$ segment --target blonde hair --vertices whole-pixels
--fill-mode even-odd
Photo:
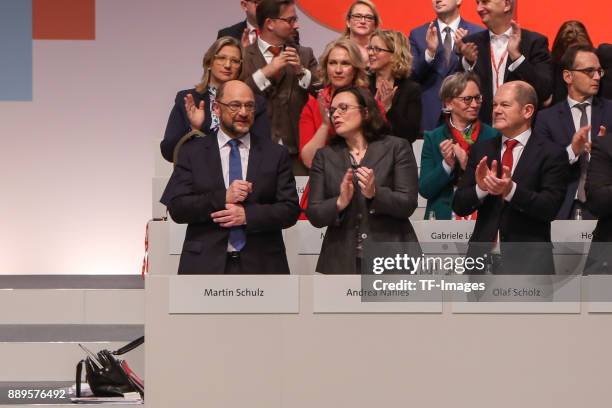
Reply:
[[[210,76],[211,66],[214,60],[214,58],[223,47],[228,46],[232,46],[238,48],[242,57],[242,48],[240,43],[236,38],[225,36],[216,40],[209,48],[204,55],[202,64],[203,68],[203,74],[200,82],[195,87],[197,92],[201,94],[205,93],[210,82]],[[238,71],[238,77],[240,76],[242,65],[241,65]]]
[[[369,81],[365,64],[361,56],[360,50],[357,45],[347,38],[344,37],[331,42],[327,45],[319,60],[319,78],[322,79],[324,86],[328,86],[331,82],[328,75],[327,68],[331,51],[336,48],[341,48],[347,51],[349,59],[354,71],[354,76],[352,84],[359,87],[369,87]]]
[[[410,76],[412,69],[412,63],[413,57],[411,53],[409,44],[404,34],[398,31],[392,30],[378,30],[373,33],[372,37],[379,37],[384,42],[386,47],[392,51],[391,66],[392,76],[396,79],[401,79]]]
[[[366,6],[371,9],[375,19],[374,23],[376,30],[381,24],[381,19],[377,9],[375,5],[372,1],[368,0],[357,0],[352,3],[347,12],[346,17],[346,22],[350,21],[350,19],[354,6],[361,4]],[[347,26],[345,29],[344,35],[348,37],[350,34],[350,28]]]

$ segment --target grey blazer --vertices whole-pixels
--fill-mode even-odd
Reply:
[[[352,201],[344,211],[338,212],[336,202],[340,192],[341,181],[347,169],[351,167],[347,144],[341,137],[335,137],[329,145],[317,151],[310,172],[310,189],[308,206],[306,213],[311,224],[316,227],[328,227],[325,235],[317,265],[316,271],[327,274],[357,274],[357,259],[360,255],[364,245],[375,242],[417,242],[417,237],[408,218],[414,211],[417,206],[418,183],[417,166],[410,143],[406,140],[391,136],[384,136],[370,144],[360,165],[374,170],[376,189],[376,196],[371,201],[362,195],[357,184]]]

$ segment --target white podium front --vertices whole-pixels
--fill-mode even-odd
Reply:
[[[455,314],[445,303],[443,313],[314,313],[314,276],[299,276],[299,313],[246,314],[242,313],[180,314],[170,313],[171,280],[184,278],[150,274],[146,279],[146,356],[147,408],[184,408],[207,407],[223,408],[402,407],[552,407],[604,407],[612,397],[608,381],[612,355],[607,351],[612,338],[612,315],[592,313],[542,315],[538,314]]]

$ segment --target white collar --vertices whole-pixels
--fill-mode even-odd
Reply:
[[[592,106],[593,102],[593,97],[591,97],[587,98],[584,102],[580,102],[572,99],[572,98],[568,96],[567,99],[568,103],[570,107],[571,108],[575,107],[575,105],[582,103],[587,103],[587,104]]]
[[[438,18],[437,21],[439,29],[440,34],[442,34],[447,26],[451,28],[451,32],[453,33],[457,31],[461,18],[459,15],[456,19],[449,24],[444,23],[443,21]]]
[[[252,25],[251,24],[247,19],[246,23],[248,30],[249,28],[249,33],[253,31],[254,30],[256,30],[256,27]]]
[[[512,28],[511,26],[508,30],[501,34],[496,34],[489,30],[490,38],[491,40],[501,38],[509,38],[512,33]]]
[[[530,137],[532,132],[531,128],[530,128],[513,138],[513,140],[515,140],[519,142],[522,146],[526,146],[527,143]],[[505,144],[506,141],[511,139],[502,134],[502,144]]]
[[[218,146],[221,148],[226,145],[227,145],[230,140],[232,140],[232,138],[227,135],[222,129],[220,126],[217,133]],[[243,136],[239,139],[244,146],[248,149],[250,149],[250,133],[247,133],[247,134]]]

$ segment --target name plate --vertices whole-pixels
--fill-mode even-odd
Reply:
[[[270,313],[293,314],[299,313],[299,282],[297,276],[283,275],[272,275],[268,276],[256,275],[184,275],[170,277],[169,288],[169,314],[266,314]]]
[[[388,301],[384,299],[385,294],[378,294],[379,299],[374,300],[362,287],[362,280],[360,275],[314,275],[313,280],[313,313],[442,313],[442,300],[441,296],[436,300],[420,301],[413,301],[406,298],[404,301]],[[363,301],[365,297],[374,301]]]
[[[419,241],[420,242],[435,242],[458,243],[467,243],[471,237],[475,225],[475,221],[459,220],[429,220],[425,221],[413,221],[412,224]]]

